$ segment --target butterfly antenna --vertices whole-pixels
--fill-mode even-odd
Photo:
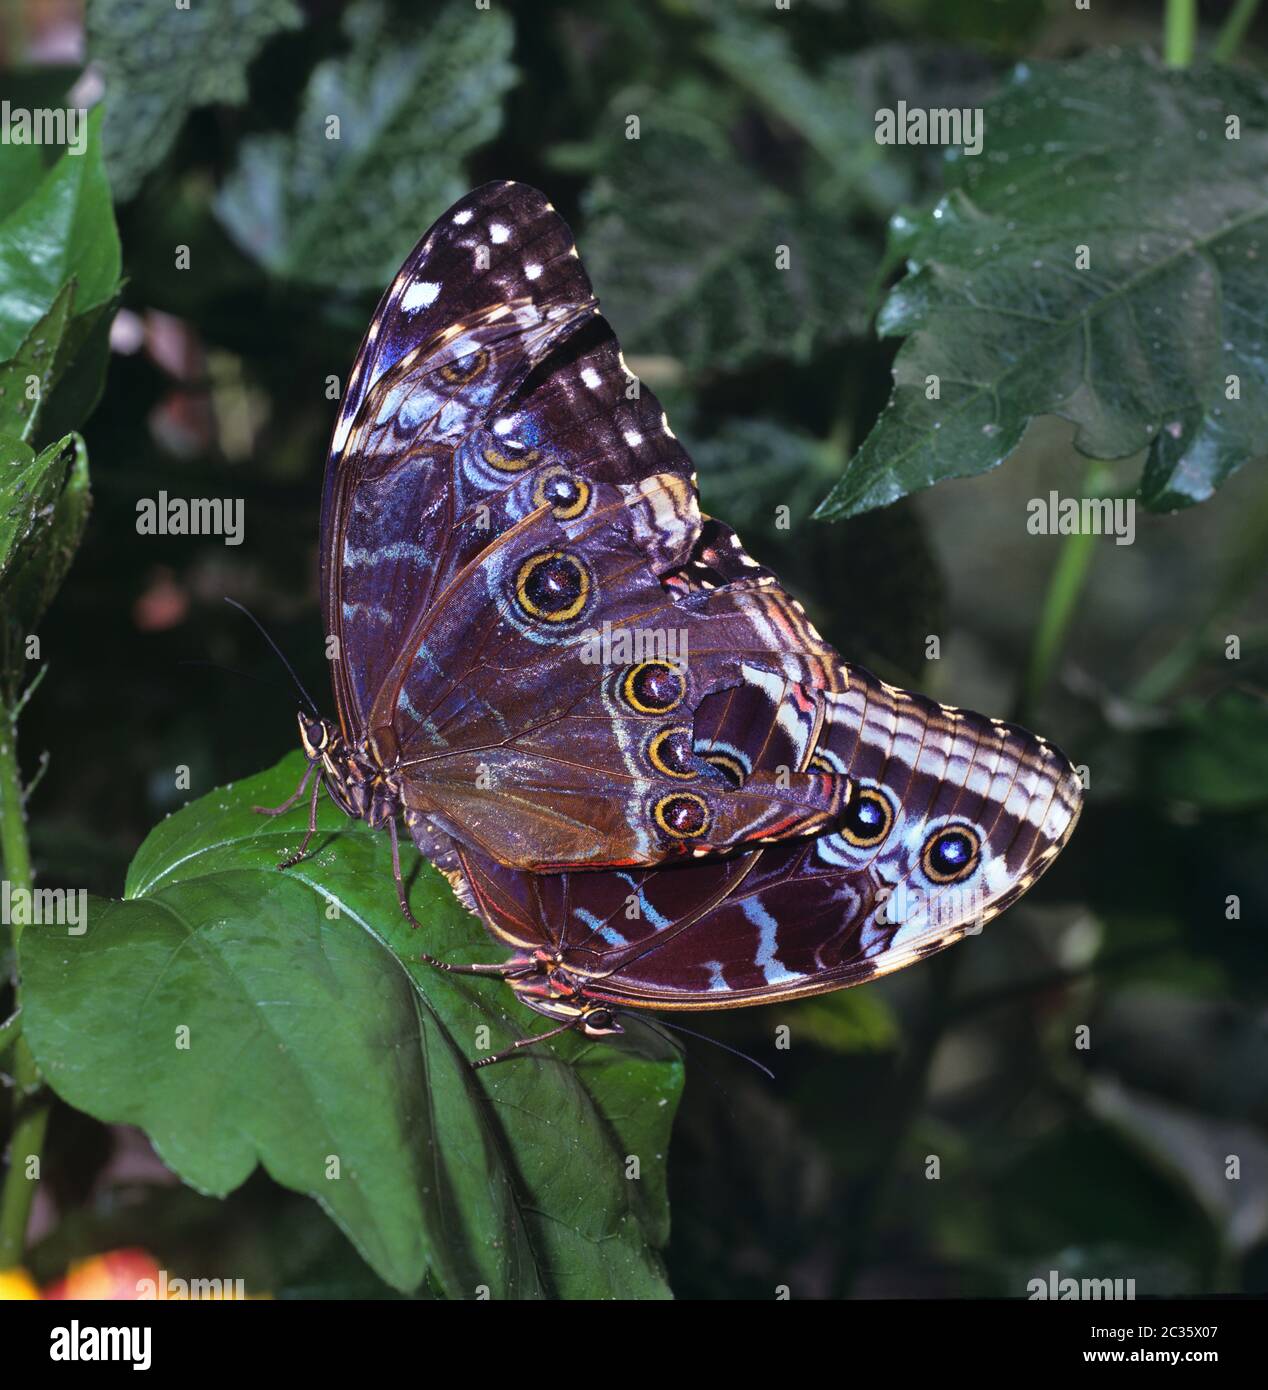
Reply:
[[[290,675],[296,687],[307,703],[314,717],[320,717],[317,706],[300,680],[292,665],[273,638],[249,609],[231,597],[225,596],[225,601],[248,617],[278,657]]]
[[[643,1024],[656,1033],[661,1029],[668,1029],[707,1042],[736,1057],[749,1063],[767,1076],[772,1081],[776,1079],[775,1074],[772,1070],[748,1054],[715,1038],[679,1024],[670,1023],[662,1018],[654,1020],[626,1011],[622,1011],[622,1017],[633,1019]]]

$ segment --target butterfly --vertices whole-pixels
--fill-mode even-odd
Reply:
[[[522,1000],[557,1023],[596,1036],[618,1031],[617,1006],[714,1008],[836,988],[893,970],[964,935],[1022,893],[1062,847],[1079,812],[1079,781],[1063,756],[1029,732],[897,690],[838,657],[769,570],[750,557],[730,528],[700,512],[693,469],[653,394],[632,375],[597,304],[568,227],[538,191],[509,181],[480,187],[442,215],[409,256],[378,306],[353,366],[332,438],[321,505],[321,588],[338,722],[299,713],[306,774],[278,815],[309,794],[308,832],[284,868],[307,853],[322,787],[345,812],[389,833],[398,902],[412,922],[400,868],[397,820],[514,955],[506,964],[468,968],[504,977]]]

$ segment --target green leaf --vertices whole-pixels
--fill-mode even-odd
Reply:
[[[109,302],[117,294],[120,272],[120,250],[107,181],[101,164],[100,111],[90,115],[87,150],[79,156],[66,151],[25,198],[0,221],[0,362],[9,361],[70,280],[76,280],[76,313],[83,316]],[[0,157],[0,174],[7,165]]]
[[[1261,697],[1230,689],[1208,702],[1185,702],[1174,727],[1147,736],[1141,741],[1145,769],[1150,772],[1155,791],[1168,799],[1214,811],[1237,812],[1268,805],[1268,703]]]
[[[380,287],[390,278],[428,223],[468,188],[463,159],[498,133],[502,120],[501,97],[516,79],[509,57],[514,39],[513,23],[503,10],[473,11],[449,4],[434,19],[402,21],[377,0],[363,0],[346,11],[344,24],[352,49],[346,56],[320,63],[308,82],[296,128],[290,135],[270,134],[248,140],[217,201],[217,212],[236,242],[271,271],[294,280],[346,288]]]
[[[200,1192],[224,1196],[262,1163],[274,1179],[319,1201],[382,1279],[405,1291],[429,1278],[450,1297],[473,1297],[483,1284],[497,1297],[653,1297],[667,1294],[658,1251],[669,1233],[663,1162],[681,1081],[680,1061],[645,1029],[617,1047],[566,1038],[476,1073],[469,1061],[541,1026],[501,982],[448,976],[416,960],[422,947],[456,963],[505,955],[456,901],[445,879],[420,860],[411,887],[412,908],[428,929],[423,940],[405,923],[395,901],[387,839],[323,803],[314,857],[281,874],[276,863],[300,838],[304,808],[270,821],[252,814],[251,805],[280,803],[298,781],[303,761],[294,754],[269,772],[208,795],[158,826],[135,856],[122,902],[92,900],[84,936],[30,929],[21,942],[25,1033],[50,1085],[71,1104],[105,1121],[139,1124],[168,1165]],[[627,1155],[640,1158],[641,1178],[626,1178]]]
[[[799,1001],[798,1008],[778,1011],[778,1021],[788,1026],[797,1039],[810,1041],[830,1051],[845,1053],[888,1050],[894,1047],[898,1038],[898,1025],[891,1008],[877,993],[865,990],[852,989]]]
[[[216,5],[197,3],[185,8],[143,0],[92,0],[88,12],[89,57],[102,66],[106,97],[105,139],[110,180],[120,201],[131,197],[144,177],[167,154],[190,110],[210,104],[242,105],[248,97],[246,70],[265,43],[275,34],[300,27],[303,17],[293,0],[217,0]]]
[[[907,337],[895,363],[891,402],[817,514],[831,519],[855,515],[947,478],[979,474],[1004,461],[1036,414],[1057,414],[1077,424],[1076,447],[1087,456],[1111,459],[1148,449],[1140,497],[1150,509],[1169,509],[1206,499],[1246,458],[1261,456],[1268,427],[1268,365],[1259,313],[1268,291],[1268,86],[1257,76],[1218,69],[1163,70],[1145,56],[1110,52],[1069,63],[1018,67],[1007,89],[984,108],[985,151],[975,158],[948,152],[948,192],[927,216],[895,220],[892,231],[908,258],[908,275],[892,292],[880,316],[882,335]],[[1226,399],[1228,377],[1239,378],[1240,399]],[[1230,116],[1240,121],[1237,139],[1225,138]],[[1088,269],[1075,268],[1080,246],[1091,256]]]
[[[834,54],[819,72],[812,72],[800,62],[784,29],[771,26],[765,15],[745,21],[729,16],[701,41],[704,53],[742,90],[749,92],[764,109],[796,131],[819,156],[836,186],[834,197],[857,189],[872,208],[888,212],[908,195],[910,183],[889,150],[875,141],[874,101],[869,107],[861,99],[870,69],[876,63],[875,49],[863,55]]]
[[[24,441],[0,436],[0,615],[0,676],[10,697],[20,682],[26,663],[25,645],[61,585],[77,550],[91,505],[86,454],[82,439],[70,434],[37,455]]]
[[[58,295],[49,311],[33,327],[13,358],[0,364],[0,434],[30,443],[40,413],[56,379],[56,369],[67,331],[75,289],[73,283],[65,286]]]
[[[869,254],[849,229],[841,209],[793,198],[744,169],[722,137],[677,127],[658,106],[644,114],[639,140],[620,140],[586,197],[585,258],[606,312],[628,352],[671,354],[692,369],[730,369],[779,355],[805,362],[823,345],[863,329]],[[787,248],[788,268],[776,264],[782,248]]]

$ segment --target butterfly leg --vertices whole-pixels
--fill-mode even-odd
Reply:
[[[582,1019],[578,1018],[572,1020],[544,1033],[517,1040],[509,1047],[499,1052],[480,1059],[471,1064],[473,1069],[479,1069],[508,1059],[518,1054],[520,1050],[534,1044],[540,1043],[577,1028]]]
[[[316,763],[309,763],[295,791],[288,799],[278,806],[274,807],[252,806],[253,812],[264,815],[273,816],[282,814],[290,810],[301,798],[316,767]]]
[[[434,968],[450,973],[492,976],[504,978],[513,973],[537,968],[536,963],[513,959],[507,962],[491,963],[450,964],[424,952],[419,955],[420,961]],[[393,876],[400,908],[406,919],[413,928],[421,930],[423,925],[415,918],[409,905],[400,864],[398,833],[394,818],[386,821],[391,844]]]
[[[322,782],[319,777],[314,783],[310,800],[308,828],[297,851],[281,860],[277,866],[279,870],[285,870],[306,858],[308,846],[317,829],[317,808]]]

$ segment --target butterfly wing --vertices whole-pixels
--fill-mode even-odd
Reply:
[[[497,936],[518,948],[540,946],[557,953],[591,999],[621,1005],[671,1009],[724,1008],[824,992],[892,973],[975,932],[1025,892],[1054,860],[1075,827],[1082,791],[1075,771],[1058,751],[1025,730],[893,689],[852,666],[847,691],[833,700],[833,717],[814,755],[833,765],[852,788],[842,831],[716,861],[615,872],[527,876],[464,849],[460,856],[474,905]]]
[[[345,736],[397,750],[407,822],[425,851],[438,834],[465,841],[513,866],[535,869],[657,862],[665,857],[817,832],[841,812],[841,786],[804,762],[838,669],[833,655],[771,575],[745,556],[735,537],[699,514],[691,466],[654,397],[628,373],[611,330],[601,319],[567,227],[540,194],[517,184],[478,189],[443,216],[414,251],[380,304],[357,359],[334,435],[323,503],[323,603],[334,654],[336,700]],[[696,749],[696,715],[721,693],[747,687],[748,743],[789,754],[783,762],[751,757],[738,777]]]

